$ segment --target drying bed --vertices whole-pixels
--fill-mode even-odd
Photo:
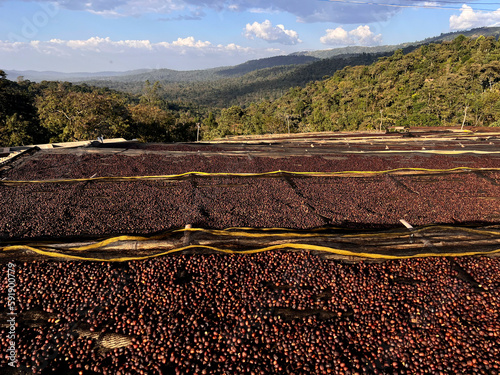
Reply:
[[[500,216],[500,206],[496,203],[500,193],[499,172],[488,172],[485,177],[474,173],[461,173],[442,175],[347,177],[280,177],[266,178],[244,177],[220,177],[214,178],[192,177],[186,180],[176,181],[84,182],[69,184],[57,184],[51,183],[0,187],[1,195],[10,203],[0,206],[0,235],[3,240],[48,237],[83,236],[114,234],[148,234],[183,227],[187,224],[205,228],[248,227],[278,227],[304,229],[329,225],[350,228],[370,228],[397,226],[402,218],[415,225],[441,223],[482,224],[495,223]]]
[[[54,374],[396,374],[498,373],[500,369],[500,260],[486,257],[434,258],[389,261],[377,264],[347,264],[324,259],[305,251],[292,253],[278,252],[244,256],[232,255],[183,255],[123,263],[83,263],[46,261],[16,264],[17,292],[17,351],[21,373]],[[8,340],[1,340],[0,351],[6,353]],[[7,358],[1,356],[0,367],[7,368]],[[0,332],[4,339],[8,333],[4,324]],[[7,278],[4,266],[1,277]]]
[[[418,168],[449,169],[459,167],[482,168],[500,168],[500,154],[465,154],[451,155],[408,153],[359,154],[327,153],[300,155],[281,154],[280,148],[263,153],[242,152],[238,153],[207,153],[203,154],[158,152],[150,153],[123,153],[118,151],[114,153],[98,152],[91,150],[40,151],[11,166],[5,167],[1,174],[2,178],[8,180],[41,180],[61,178],[82,178],[112,176],[129,176],[178,174],[192,171],[216,173],[261,173],[279,170],[297,172],[371,171],[384,170],[399,168]]]
[[[468,373],[491,374],[500,372],[500,259],[496,257],[446,257],[391,260],[380,263],[347,263],[305,250],[292,252],[274,251],[254,255],[180,254],[141,261],[117,262],[30,261],[12,260],[16,282],[16,341],[18,368],[12,371],[5,356],[0,356],[0,367],[5,374],[316,374],[425,374]],[[19,241],[96,238],[122,234],[152,234],[190,225],[203,228],[247,227],[309,229],[332,226],[360,231],[401,227],[400,218],[416,226],[429,224],[482,225],[494,230],[500,219],[500,159],[496,138],[411,141],[392,135],[362,144],[353,137],[334,143],[282,140],[272,144],[244,145],[130,145],[125,148],[82,149],[39,151],[24,156],[2,167],[0,178],[0,240],[6,245]],[[262,173],[280,170],[293,172],[382,171],[397,168],[453,169],[459,167],[472,169],[437,173],[409,171],[384,174],[309,176],[288,173],[260,176],[209,176],[191,175],[172,179],[96,180],[88,178],[172,175],[193,171],[213,173]],[[0,325],[0,353],[7,353],[9,325]],[[12,181],[86,178],[86,180],[18,184]],[[1,316],[7,316],[7,287],[2,294]],[[428,240],[416,231],[413,240],[425,248]],[[3,257],[2,278],[7,281],[7,259]]]
[[[229,227],[279,227],[295,229],[307,229],[326,226],[342,227],[352,229],[399,227],[401,218],[416,226],[435,224],[494,225],[500,217],[500,206],[497,201],[500,196],[500,172],[460,173],[413,175],[381,175],[357,177],[309,177],[283,174],[270,177],[201,177],[191,176],[182,180],[144,180],[111,182],[87,181],[72,183],[46,183],[15,186],[0,185],[0,197],[9,204],[0,205],[0,238],[5,241],[20,239],[78,236],[98,236],[122,234],[150,234],[183,227],[188,224],[198,227],[223,229]]]
[[[444,224],[487,225],[494,224],[499,221],[500,173],[496,170],[409,174],[405,173],[318,177],[284,173],[280,174],[252,177],[218,176],[189,176],[175,180],[89,180],[73,183],[6,184],[10,181],[171,175],[194,171],[210,173],[264,173],[279,170],[293,172],[380,171],[400,168],[452,169],[457,168],[500,168],[500,158],[490,140],[482,140],[491,149],[489,154],[448,154],[415,152],[405,153],[373,153],[363,143],[356,146],[363,154],[343,153],[334,143],[322,151],[307,144],[237,145],[229,144],[203,145],[144,145],[132,143],[121,149],[84,148],[43,150],[31,153],[4,167],[1,172],[0,198],[5,204],[0,205],[0,240],[7,240],[79,236],[101,236],[121,234],[150,234],[191,225],[204,228],[249,227],[280,227],[299,229],[332,226],[355,229],[392,227],[400,225],[399,220],[404,219],[413,225]],[[198,146],[198,152],[178,151],[187,148],[195,150]],[[452,141],[464,144],[468,140]]]

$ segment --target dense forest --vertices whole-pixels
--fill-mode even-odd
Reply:
[[[95,139],[100,136],[107,138],[122,137],[150,142],[196,141],[196,129],[201,117],[197,108],[168,103],[159,96],[160,88],[158,84],[145,83],[141,95],[134,96],[103,88],[98,88],[86,85],[76,85],[66,82],[44,81],[40,83],[35,83],[21,79],[16,82],[7,80],[4,72],[0,69],[0,146],[10,146]]]
[[[63,141],[94,139],[99,136],[134,138],[150,142],[195,141],[199,125],[203,140],[233,135],[297,132],[381,129],[394,125],[407,126],[500,126],[500,44],[495,37],[468,38],[462,35],[452,41],[399,50],[386,56],[363,54],[346,58],[354,65],[331,67],[331,61],[323,60],[298,67],[310,81],[307,85],[287,89],[279,84],[285,80],[288,86],[294,79],[285,73],[289,67],[268,68],[269,75],[249,78],[254,72],[238,78],[224,89],[219,88],[213,95],[231,95],[242,98],[241,103],[223,108],[206,105],[202,94],[195,102],[196,91],[183,100],[169,100],[168,88],[158,83],[142,82],[141,93],[133,94],[88,85],[46,81],[35,83],[19,78],[17,82],[7,80],[4,72],[0,70],[0,145],[4,146]],[[260,86],[265,93],[268,87],[280,92],[274,100],[268,97],[245,97],[245,84],[255,85],[253,92]],[[307,69],[316,64],[325,64],[330,74],[319,80],[315,77],[316,71]],[[201,88],[211,82],[198,82]]]
[[[252,104],[246,107],[235,106],[222,110],[217,122],[217,128],[211,129],[211,136],[219,136],[244,134],[377,129],[393,126],[460,126],[500,126],[500,43],[493,37],[481,37],[473,39],[460,36],[451,42],[425,45],[406,54],[401,49],[369,66],[350,66],[334,73],[332,77],[310,83],[304,88],[297,87],[290,90],[279,99]]]
[[[282,62],[283,65],[264,67],[256,61],[243,64],[230,68],[223,69],[219,68],[204,71],[178,72],[163,69],[138,75],[118,77],[108,80],[104,79],[86,81],[86,83],[100,87],[106,87],[133,94],[137,94],[141,92],[145,80],[156,81],[161,84],[162,91],[161,96],[169,102],[178,101],[197,104],[207,107],[225,108],[234,105],[243,106],[256,101],[277,99],[292,87],[303,86],[312,81],[322,79],[347,66],[362,65],[370,65],[381,57],[390,55],[394,52],[370,54],[366,53],[343,55],[325,59],[299,60],[295,57],[287,57],[289,64],[284,64],[286,59],[265,59],[269,64]]]
[[[405,54],[423,45],[454,40],[460,33],[453,32],[415,42],[396,45],[377,46],[369,47],[355,46],[316,51],[300,52],[291,55],[252,60],[236,66],[190,71],[178,71],[166,69],[159,69],[90,80],[84,80],[88,84],[136,94],[140,93],[145,80],[152,82],[158,81],[163,89],[162,97],[169,101],[191,102],[210,107],[226,108],[234,105],[245,106],[252,102],[277,99],[290,89],[298,86],[303,87],[310,82],[322,79],[347,66],[369,65],[375,62],[381,57],[392,55],[397,49],[402,49]],[[486,27],[461,32],[466,36],[476,38],[482,35],[493,36],[497,39],[500,35],[500,27]]]

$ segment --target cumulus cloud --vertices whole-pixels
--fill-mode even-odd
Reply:
[[[217,46],[208,41],[197,40],[191,36],[184,38],[179,38],[172,42],[166,42],[152,43],[148,40],[121,40],[115,41],[108,37],[104,38],[98,37],[92,37],[86,40],[72,40],[52,39],[48,41],[32,41],[28,43],[16,42],[13,43],[2,41],[0,45],[0,49],[25,48],[29,46],[36,47],[39,51],[43,52],[49,49],[59,48],[60,49],[70,49],[82,51],[109,52],[121,52],[125,50],[133,50],[137,52],[149,50],[159,51],[163,49],[177,50],[186,48],[194,50],[203,51],[218,49],[222,51],[225,47],[222,44]],[[234,47],[229,48],[234,50]]]
[[[16,70],[27,70],[36,68],[36,70],[54,70],[64,72],[116,70],[116,71],[147,68],[166,68],[182,70],[201,69],[219,66],[221,61],[226,65],[235,65],[248,60],[274,56],[285,52],[278,49],[254,49],[231,43],[226,45],[220,44],[214,44],[209,41],[196,40],[193,36],[179,38],[175,41],[154,43],[148,40],[113,40],[109,38],[94,37],[84,40],[70,40],[54,39],[47,41],[15,42],[0,41],[0,52],[5,68],[9,65]]]
[[[261,23],[255,22],[252,24],[247,24],[245,30],[245,35],[248,39],[252,39],[257,38],[265,40],[272,43],[279,43],[287,45],[294,45],[301,42],[296,31],[290,30],[285,29],[284,25],[273,26],[269,19]]]
[[[360,26],[353,30],[347,31],[341,27],[337,27],[336,29],[326,29],[326,35],[320,38],[320,42],[326,45],[341,46],[355,45],[368,46],[380,45],[382,41],[382,34],[375,34],[371,31],[369,26],[365,25],[364,26]]]
[[[183,38],[179,38],[170,45],[175,46],[185,47],[198,48],[203,48],[210,47],[212,44],[208,41],[203,42],[199,40],[197,42],[194,37],[190,36],[192,37]]]
[[[461,30],[487,26],[496,26],[500,25],[500,8],[495,11],[487,12],[489,11],[474,11],[473,8],[465,4],[460,8],[460,15],[452,15],[450,18],[450,29],[455,30]]]
[[[105,16],[117,17],[122,16],[138,16],[149,13],[167,14],[177,11],[185,11],[196,14],[203,14],[203,10],[210,9],[218,11],[230,11],[234,12],[245,11],[285,12],[295,15],[300,22],[333,22],[346,24],[378,22],[383,22],[399,11],[397,7],[385,7],[374,4],[351,4],[332,1],[277,0],[149,0],[88,0],[84,1],[76,0],[38,0],[39,2],[54,4],[61,8],[86,11]],[[392,4],[408,4],[403,0],[392,0]]]

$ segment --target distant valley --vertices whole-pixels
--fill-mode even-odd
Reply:
[[[322,51],[306,52],[251,61],[235,66],[193,71],[177,71],[165,69],[94,73],[84,79],[85,73],[61,74],[53,72],[0,72],[0,145],[12,145],[94,139],[98,136],[136,138],[146,142],[179,142],[198,138],[208,140],[232,135],[273,134],[288,132],[345,131],[387,128],[393,126],[500,126],[500,28],[482,28],[466,32],[446,34],[419,42],[395,46],[371,47],[352,47]],[[45,76],[46,80],[39,82],[31,75]]]

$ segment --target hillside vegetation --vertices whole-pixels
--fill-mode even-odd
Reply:
[[[461,35],[471,38],[477,38],[481,36],[493,36],[497,40],[500,36],[500,27],[481,27],[468,30],[464,30],[453,32],[443,33],[438,36],[430,37],[420,41],[403,43],[396,45],[366,46],[352,46],[336,48],[324,50],[300,52],[294,53],[293,55],[314,57],[322,59],[342,55],[352,55],[366,53],[372,54],[377,53],[384,53],[393,52],[399,49],[404,49],[410,47],[418,47],[422,45],[433,43],[440,43],[453,40],[457,37]]]
[[[480,37],[475,39],[459,36],[454,41],[426,45],[406,54],[400,49],[390,56],[381,58],[374,64],[367,66],[350,66],[338,71],[330,78],[310,83],[304,88],[294,88],[275,101],[265,101],[245,107],[233,106],[222,111],[217,121],[219,126],[211,130],[211,136],[222,136],[232,134],[270,133],[293,132],[377,129],[393,125],[410,126],[448,126],[452,125],[481,126],[498,126],[500,121],[500,43],[493,37]]]
[[[369,47],[355,46],[316,51],[300,52],[285,56],[278,56],[251,61],[232,67],[223,67],[204,70],[186,71],[178,71],[166,69],[159,69],[133,74],[122,74],[118,76],[85,81],[95,86],[106,87],[135,94],[139,94],[145,81],[159,82],[163,88],[162,97],[169,102],[176,101],[193,103],[204,106],[222,108],[234,105],[245,106],[253,102],[276,99],[291,88],[298,86],[303,87],[311,81],[320,80],[347,66],[370,65],[380,57],[392,55],[396,50],[401,49],[406,53],[426,44],[453,40],[461,33],[453,32],[411,43]],[[500,34],[500,27],[486,27],[462,32],[466,37],[493,36],[497,39]]]
[[[136,138],[148,142],[196,141],[196,124],[201,120],[196,108],[170,104],[162,100],[158,94],[158,85],[146,83],[141,95],[133,96],[108,89],[82,85],[76,85],[66,82],[47,82],[35,83],[23,80],[15,82],[6,79],[6,73],[0,69],[0,146],[18,146],[22,145],[95,139],[100,136],[107,138],[117,137]]]
[[[203,71],[197,71],[179,72],[163,69],[138,75],[119,77],[107,80],[97,80],[87,81],[91,86],[106,87],[134,94],[140,93],[146,80],[153,82],[158,82],[161,86],[161,96],[165,101],[191,103],[207,107],[223,108],[233,105],[245,105],[265,99],[270,100],[278,98],[291,88],[297,86],[305,86],[309,81],[321,79],[332,74],[336,71],[350,65],[364,65],[372,63],[382,56],[390,55],[392,53],[343,55],[321,60],[310,57],[289,56],[285,58],[267,59],[259,60],[224,69],[219,68]],[[263,68],[267,64],[272,66]],[[284,65],[272,65],[280,63]]]
[[[7,146],[49,142],[94,139],[98,136],[136,138],[149,142],[196,141],[198,125],[202,139],[210,139],[232,135],[241,135],[295,132],[381,129],[391,126],[500,126],[500,43],[493,37],[468,38],[462,35],[449,42],[407,48],[386,56],[366,54],[334,59],[326,59],[294,67],[293,73],[284,65],[251,72],[239,77],[229,78],[224,85],[213,86],[213,82],[198,82],[184,88],[191,93],[168,101],[171,87],[145,81],[137,94],[128,94],[107,88],[64,82],[47,82],[35,83],[20,79],[16,83],[6,79],[6,74],[0,70],[0,146]],[[222,109],[213,103],[231,97],[242,102]],[[318,80],[317,75],[331,69],[333,75]],[[194,97],[198,97],[196,104],[186,104]],[[269,98],[269,92],[276,93],[276,99]],[[206,99],[205,107],[198,105]],[[212,106],[207,102],[212,95]],[[303,87],[298,84],[308,81]]]

